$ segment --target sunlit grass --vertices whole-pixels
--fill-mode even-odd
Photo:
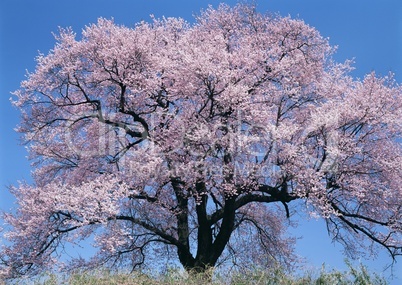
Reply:
[[[157,276],[152,276],[139,272],[129,274],[113,273],[107,270],[102,270],[87,272],[83,272],[62,276],[55,274],[46,274],[33,280],[21,280],[15,281],[9,284],[57,285],[60,284],[83,285],[189,285],[262,285],[351,285],[385,285],[389,283],[382,277],[377,274],[369,272],[365,266],[353,267],[348,263],[348,270],[342,271],[328,270],[323,266],[321,270],[306,272],[300,275],[293,275],[286,272],[279,267],[274,269],[266,270],[251,269],[241,273],[232,273],[228,276],[224,276],[218,273],[213,274],[210,270],[206,275],[198,274],[189,274],[185,273],[180,270],[170,270],[165,274]]]

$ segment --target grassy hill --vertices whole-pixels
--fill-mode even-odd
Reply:
[[[350,268],[346,271],[326,270],[324,266],[319,272],[306,272],[302,275],[294,275],[284,272],[281,268],[272,269],[267,271],[259,270],[251,270],[241,273],[234,273],[223,276],[218,274],[198,275],[189,275],[179,270],[171,270],[165,274],[157,276],[153,276],[138,272],[127,274],[123,274],[111,273],[107,270],[77,273],[62,277],[62,276],[54,274],[46,274],[33,280],[19,280],[12,283],[13,284],[54,285],[59,284],[84,285],[204,285],[208,284],[215,285],[247,285],[251,284],[256,285],[328,285],[385,285],[389,283],[383,278],[376,274],[368,272],[364,266],[354,268],[348,264]]]

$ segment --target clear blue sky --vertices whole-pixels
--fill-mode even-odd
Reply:
[[[13,199],[7,191],[7,185],[16,185],[18,180],[30,180],[30,169],[26,151],[18,142],[18,135],[12,130],[19,123],[19,112],[9,104],[10,92],[18,88],[25,75],[25,70],[34,71],[35,64],[34,59],[39,51],[46,53],[53,47],[55,42],[51,32],[57,32],[59,26],[63,27],[71,26],[78,34],[85,25],[95,22],[98,17],[114,18],[117,23],[132,26],[140,20],[149,20],[152,13],[157,17],[166,16],[178,16],[192,22],[192,15],[211,4],[215,6],[222,2],[234,5],[237,1],[219,1],[184,0],[178,1],[156,0],[139,1],[133,0],[74,0],[66,1],[44,0],[1,0],[0,7],[0,209],[7,210],[12,207]],[[397,81],[402,83],[402,0],[343,0],[333,1],[311,0],[255,0],[259,12],[277,12],[284,16],[289,15],[303,19],[308,24],[317,28],[323,36],[330,38],[330,44],[340,46],[334,59],[341,61],[354,58],[356,70],[352,73],[357,78],[373,70],[380,74],[386,74],[390,71],[395,72]],[[298,241],[297,249],[299,254],[305,256],[311,265],[319,268],[323,262],[330,267],[344,269],[341,247],[332,245],[326,234],[325,225],[319,220],[301,224],[298,230],[292,232],[304,238]],[[385,254],[381,254],[375,261],[362,260],[372,269],[380,270],[390,262]],[[393,269],[400,279],[392,284],[402,284],[402,257]]]

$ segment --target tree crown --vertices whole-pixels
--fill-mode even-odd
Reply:
[[[209,8],[201,13],[194,25],[177,18],[154,19],[152,23],[141,22],[132,28],[117,25],[111,20],[101,19],[85,28],[79,40],[70,28],[61,30],[54,48],[48,55],[38,55],[36,69],[15,93],[15,104],[22,112],[20,130],[33,160],[35,185],[21,185],[12,189],[18,200],[17,213],[3,216],[13,229],[6,234],[13,246],[3,248],[1,261],[10,276],[37,271],[52,264],[57,249],[66,241],[95,236],[95,245],[101,250],[87,265],[101,264],[138,266],[144,264],[152,251],[162,253],[169,258],[177,258],[185,268],[201,270],[230,260],[234,265],[253,261],[269,265],[273,260],[286,264],[293,263],[292,246],[294,240],[284,235],[287,220],[294,211],[290,207],[296,199],[305,202],[301,208],[325,218],[329,233],[352,253],[359,248],[362,235],[372,244],[384,246],[393,257],[401,254],[402,156],[400,144],[402,91],[391,76],[378,78],[373,72],[360,81],[349,76],[350,62],[336,63],[330,58],[334,50],[317,31],[300,20],[258,14],[252,7],[240,5],[233,7],[222,5],[218,9]],[[83,266],[79,260],[72,266]]]

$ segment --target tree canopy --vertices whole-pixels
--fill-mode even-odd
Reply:
[[[228,262],[235,265],[255,263],[267,266],[274,263],[291,264],[294,260],[293,250],[294,240],[285,233],[294,211],[302,211],[325,218],[328,232],[334,240],[341,242],[351,254],[357,256],[368,249],[386,248],[392,257],[402,254],[402,151],[400,143],[402,126],[402,90],[391,75],[382,78],[373,73],[360,80],[350,77],[351,62],[337,63],[331,58],[335,50],[317,30],[300,20],[258,13],[251,7],[222,5],[201,12],[193,25],[179,18],[154,19],[150,23],[142,22],[131,28],[115,24],[112,20],[102,19],[84,29],[80,38],[70,29],[61,29],[54,49],[37,57],[37,66],[15,93],[14,103],[23,113],[18,130],[29,150],[33,166],[34,185],[21,184],[11,189],[19,204],[14,213],[4,213],[3,218],[10,227],[3,235],[10,241],[0,252],[0,272],[7,277],[36,273],[53,265],[65,243],[94,237],[94,246],[100,250],[91,260],[74,260],[69,267],[95,266],[101,265],[133,268],[162,260],[176,259],[187,269],[200,271]]]

